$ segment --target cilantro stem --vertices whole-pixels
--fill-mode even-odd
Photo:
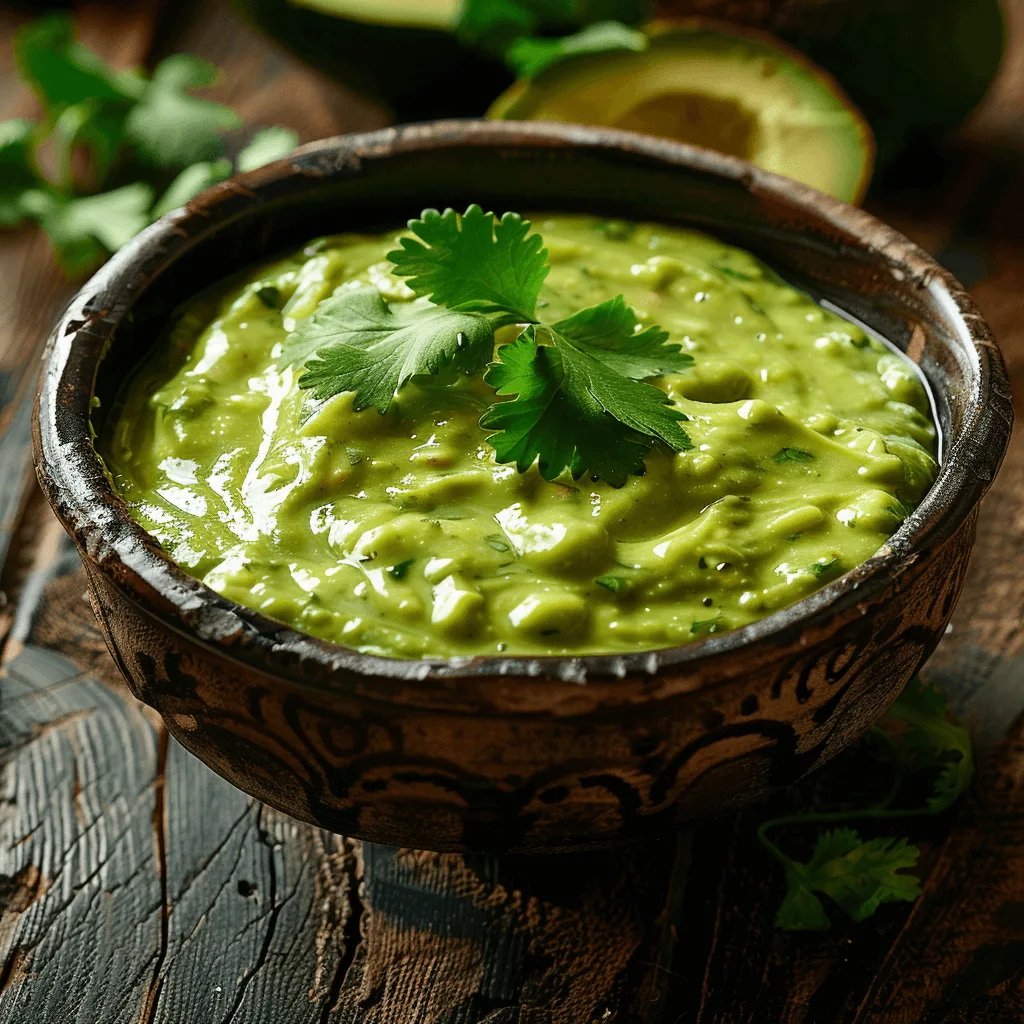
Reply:
[[[902,785],[906,774],[906,759],[900,747],[891,736],[879,727],[873,726],[867,734],[883,743],[892,757],[893,777],[888,791],[881,800],[867,808],[816,812],[801,812],[769,819],[761,824],[757,831],[757,838],[768,852],[785,866],[795,863],[766,836],[769,830],[790,825],[821,824],[834,824],[865,820],[877,820],[926,816],[935,813],[927,807],[911,809],[892,809],[891,805]]]

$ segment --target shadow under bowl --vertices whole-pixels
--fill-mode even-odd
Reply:
[[[81,551],[93,602],[113,657],[136,695],[157,710],[180,743],[239,788],[296,817],[366,841],[439,850],[522,852],[583,848],[661,830],[742,803],[795,780],[837,752],[876,720],[938,644],[961,589],[974,539],[978,505],[998,469],[1011,433],[1012,407],[1005,371],[989,330],[961,286],[925,253],[872,217],[806,187],[712,152],[628,133],[566,125],[469,121],[417,125],[315,142],[285,160],[218,185],[149,228],[112,258],[71,302],[48,343],[35,420],[35,463],[42,488]],[[936,482],[920,506],[876,556],[806,599],[751,625],[681,648],[614,656],[409,661],[364,655],[299,633],[220,596],[177,567],[131,516],[109,482],[93,442],[127,375],[145,358],[178,304],[219,278],[325,233],[393,227],[428,206],[464,206],[472,201],[494,209],[554,209],[660,221],[702,229],[754,252],[794,283],[842,308],[903,349],[926,375],[936,400],[946,452]]]

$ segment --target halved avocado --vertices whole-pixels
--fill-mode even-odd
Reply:
[[[653,0],[655,10],[662,16],[679,18],[696,14],[774,32],[832,73],[871,123],[878,145],[880,161],[888,160],[916,138],[936,138],[960,124],[983,98],[999,70],[1005,42],[1004,4],[998,0],[756,0]]]
[[[552,66],[534,78],[516,82],[489,108],[488,118],[565,121],[616,127],[667,137],[742,157],[765,169],[794,178],[848,202],[859,202],[868,187],[874,160],[873,138],[865,120],[832,77],[796,52],[764,33],[738,32],[698,20],[651,26],[649,46],[642,52],[623,51],[578,57]]]

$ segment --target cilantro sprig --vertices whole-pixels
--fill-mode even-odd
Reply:
[[[513,463],[521,473],[536,463],[542,476],[550,481],[568,470],[575,479],[586,473],[621,487],[630,474],[643,474],[645,458],[659,442],[678,452],[693,447],[682,423],[686,418],[648,378],[689,368],[693,357],[668,342],[668,333],[655,326],[643,326],[621,295],[549,324],[537,315],[538,296],[549,270],[542,239],[516,212],[497,217],[474,204],[464,212],[428,210],[408,224],[411,232],[387,258],[419,299],[389,307],[374,287],[345,288],[323,302],[288,336],[279,365],[304,364],[298,384],[319,399],[352,391],[356,411],[373,407],[383,414],[411,378],[450,370],[479,375],[505,400],[491,405],[479,420],[500,463]],[[493,363],[495,330],[515,324],[520,330],[514,340],[499,347]]]
[[[787,890],[774,922],[783,930],[826,930],[831,924],[821,897],[826,897],[857,923],[871,916],[885,902],[912,902],[921,894],[920,880],[908,871],[916,866],[920,851],[905,837],[877,837],[865,840],[849,824],[937,815],[948,809],[968,788],[974,773],[970,736],[963,725],[949,718],[944,694],[914,678],[886,714],[887,729],[873,728],[870,735],[886,746],[895,776],[884,798],[864,808],[794,814],[764,822],[758,830],[758,840],[784,869]],[[820,834],[807,862],[787,855],[768,835],[783,827],[835,826]],[[914,773],[932,771],[932,791],[923,806],[895,807],[908,770]]]
[[[296,146],[297,136],[285,128],[266,128],[238,153],[235,166],[225,156],[226,134],[242,124],[234,110],[193,94],[213,84],[220,74],[211,63],[183,53],[164,59],[149,76],[138,70],[116,70],[76,39],[73,19],[58,13],[26,24],[16,34],[13,49],[20,76],[38,98],[42,117],[0,122],[0,228],[11,228],[32,220],[49,235],[59,265],[71,276],[87,272],[154,220],[239,170],[249,170],[283,156]]]

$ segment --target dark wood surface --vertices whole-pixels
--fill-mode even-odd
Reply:
[[[169,739],[157,718],[128,695],[94,627],[76,557],[26,477],[27,407],[39,345],[69,286],[50,269],[45,241],[25,232],[0,237],[0,557],[7,551],[0,586],[7,593],[0,691],[0,1022],[266,1022],[270,1024],[590,1024],[594,1022],[693,1024],[1018,1024],[1024,1017],[1024,437],[1018,435],[982,514],[974,566],[950,632],[928,667],[927,677],[946,688],[980,746],[980,775],[963,807],[912,832],[924,851],[925,893],[914,906],[888,906],[865,925],[840,922],[824,934],[789,935],[771,927],[782,881],[753,836],[767,809],[757,807],[670,839],[598,854],[515,860],[463,857],[370,847],[301,824],[232,789]],[[893,172],[873,207],[967,278],[1002,342],[1016,389],[1024,386],[1024,207],[1022,45],[1014,45],[1003,80],[960,144]],[[381,115],[293,62],[236,22],[220,2],[206,2],[188,16],[174,6],[154,34],[152,17],[125,22],[118,4],[90,3],[85,25],[95,46],[126,65],[150,53],[187,49],[215,60],[227,71],[217,92],[255,124],[289,123],[305,138],[375,126]],[[0,116],[31,112],[30,102],[16,91],[6,45],[0,56]],[[0,37],[9,38],[17,16],[0,13]],[[1014,26],[1023,28],[1024,2],[1009,7]],[[841,769],[855,775],[865,767],[853,753]],[[780,802],[807,800],[807,787]]]

